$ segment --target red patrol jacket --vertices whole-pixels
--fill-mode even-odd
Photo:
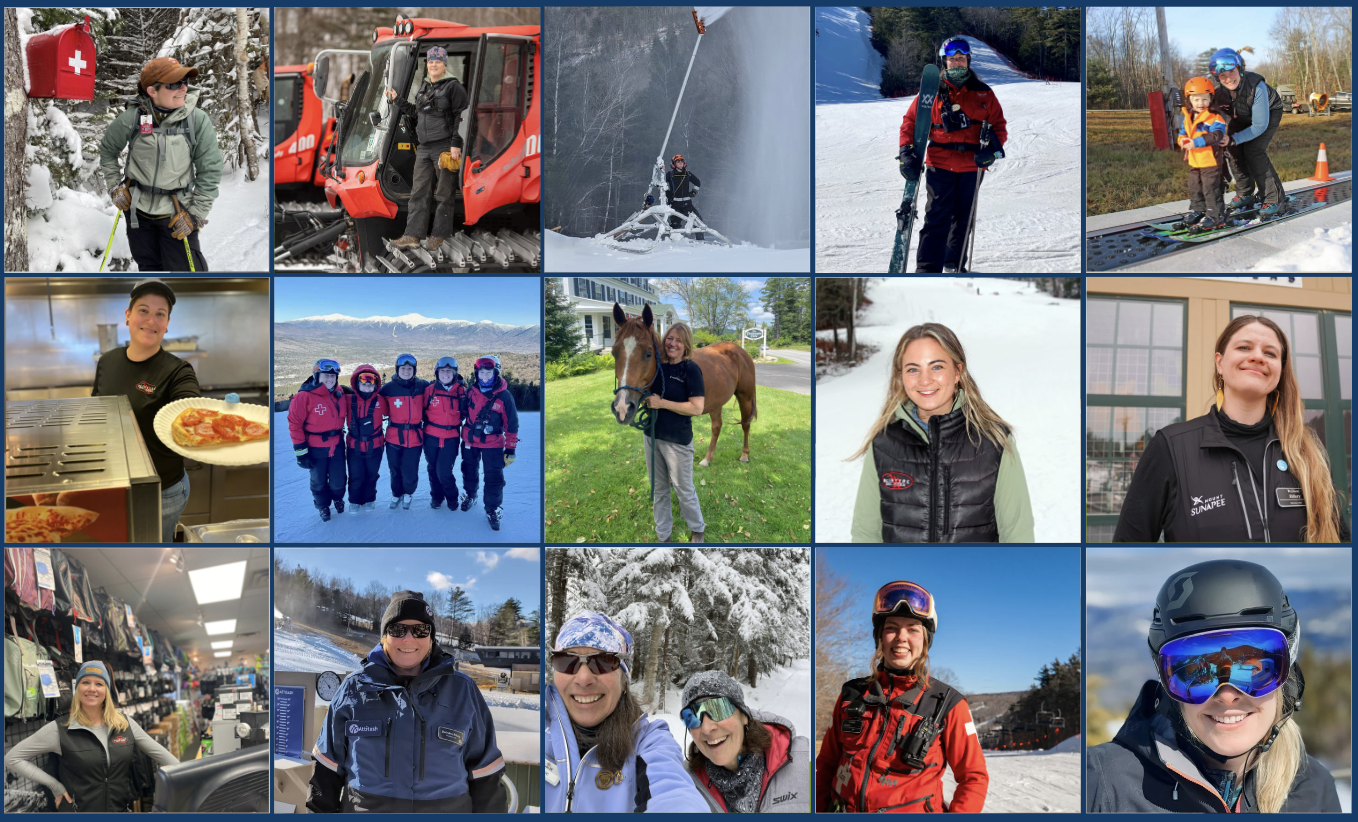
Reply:
[[[934,678],[927,681],[927,687],[918,688],[915,676],[898,676],[880,670],[874,679],[864,678],[846,683],[837,701],[816,762],[816,811],[879,812],[981,812],[990,782],[985,762],[967,702],[956,690]],[[941,705],[943,728],[924,754],[924,770],[907,769],[898,746],[924,717],[932,718]],[[951,767],[957,786],[949,804],[943,793],[943,767]]]
[[[458,437],[467,389],[460,376],[447,390],[437,380],[424,389],[425,424],[424,435],[438,438],[440,448],[445,444],[445,440]]]
[[[380,448],[384,440],[383,419],[387,413],[386,401],[379,393],[382,383],[381,374],[373,366],[365,364],[357,367],[350,379],[351,393],[346,392],[345,401],[348,407],[348,431],[347,444],[349,449],[365,453],[373,449]],[[365,396],[359,389],[358,375],[365,372],[375,374],[377,379],[376,387],[372,393]]]
[[[328,456],[333,456],[340,441],[347,415],[347,405],[338,385],[333,394],[317,381],[317,374],[313,376],[304,383],[290,401],[288,415],[289,430],[294,448],[300,448],[304,442],[309,447],[329,447]]]
[[[462,432],[463,442],[471,447],[512,449],[517,447],[519,425],[517,411],[512,395],[504,378],[499,378],[488,394],[474,385],[468,387],[464,409]],[[485,423],[491,425],[491,433],[486,435],[482,427]]]
[[[422,433],[424,418],[424,392],[427,382],[418,378],[402,381],[398,377],[387,382],[380,390],[385,402],[387,418],[386,439],[387,443],[403,447],[420,447],[423,441]]]
[[[972,74],[960,89],[941,77],[939,93],[935,99],[931,113],[930,143],[925,159],[926,166],[954,172],[966,172],[979,170],[974,161],[975,148],[960,151],[944,148],[940,144],[979,144],[982,122],[990,122],[995,140],[1002,146],[1007,142],[1007,125],[1001,105],[991,89]],[[959,105],[972,123],[969,127],[949,133],[943,130],[941,114],[945,93],[951,104]],[[918,100],[918,95],[911,103],[901,125],[899,146],[904,146],[913,142]]]

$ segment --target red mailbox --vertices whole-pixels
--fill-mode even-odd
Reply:
[[[30,81],[29,96],[35,98],[52,98],[89,101],[94,100],[95,66],[95,47],[90,32],[91,28],[90,17],[86,15],[82,24],[67,24],[33,36],[28,41],[26,49]]]

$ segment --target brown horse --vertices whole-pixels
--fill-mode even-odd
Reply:
[[[692,351],[692,358],[702,372],[705,391],[704,413],[710,417],[712,434],[706,456],[699,464],[705,468],[711,463],[722,427],[722,407],[735,395],[741,412],[740,425],[744,432],[744,443],[740,461],[748,463],[750,423],[757,418],[755,369],[753,358],[737,343],[723,342]],[[645,306],[640,318],[629,318],[616,302],[612,313],[617,328],[612,353],[615,360],[615,380],[618,385],[611,407],[617,423],[628,425],[634,420],[643,391],[649,388],[655,378],[657,357],[664,356],[661,342],[653,327],[653,315],[649,305]]]

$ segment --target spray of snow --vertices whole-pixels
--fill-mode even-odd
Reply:
[[[548,230],[545,237],[544,260],[547,271],[555,272],[633,273],[643,270],[647,272],[715,272],[742,273],[809,272],[811,263],[810,250],[806,248],[768,249],[745,243],[730,248],[681,239],[665,243],[651,253],[643,254],[620,251],[603,245],[592,239],[573,238]]]
[[[709,25],[715,22],[734,7],[695,7],[699,17],[702,19],[705,25]]]
[[[1311,238],[1274,255],[1264,258],[1247,270],[1247,273],[1310,273],[1349,272],[1353,271],[1352,252],[1352,221],[1330,228],[1315,228]]]

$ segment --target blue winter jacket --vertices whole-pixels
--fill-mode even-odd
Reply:
[[[553,685],[547,685],[544,718],[546,727],[544,756],[546,781],[542,813],[708,813],[709,806],[685,769],[681,750],[664,721],[640,717],[634,728],[635,755],[628,760],[620,774],[606,774],[596,762],[597,748],[591,748],[581,760],[574,732],[561,695]]]
[[[312,754],[316,761],[308,807],[314,812],[474,812],[503,813],[508,803],[499,780],[505,763],[496,743],[494,724],[485,700],[471,678],[455,670],[455,661],[436,644],[422,672],[403,683],[388,662],[379,643],[363,661],[362,670],[346,678],[334,696]]]

